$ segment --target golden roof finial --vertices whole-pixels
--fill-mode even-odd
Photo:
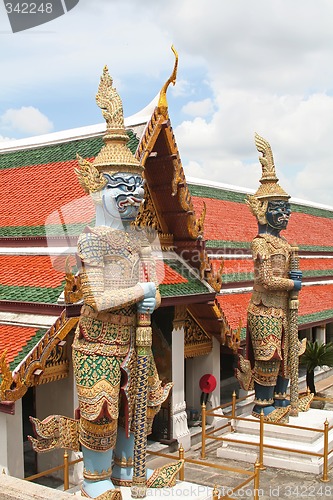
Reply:
[[[176,50],[172,44],[171,49],[175,56],[175,62],[172,74],[163,86],[160,92],[160,95],[158,105],[158,109],[159,113],[166,117],[168,116],[168,107],[167,98],[166,96],[167,90],[171,82],[174,86],[176,82],[176,81],[178,65],[178,54]]]

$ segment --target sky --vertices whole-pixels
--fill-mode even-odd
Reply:
[[[179,67],[176,85],[168,90],[169,113],[185,171],[188,176],[254,189],[258,188],[261,169],[254,141],[255,131],[271,144],[280,185],[293,197],[333,206],[333,120],[333,2],[329,0],[184,0],[80,0],[77,6],[63,16],[39,27],[13,34],[2,1],[0,5],[0,56],[1,66],[0,89],[0,141],[32,136],[104,122],[94,99],[105,63],[123,100],[125,117],[131,115],[143,108],[155,97],[172,72],[174,61],[171,45],[175,46],[179,56]]]

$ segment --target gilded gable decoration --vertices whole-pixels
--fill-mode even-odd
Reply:
[[[185,339],[184,354],[185,358],[194,357],[208,354],[212,349],[212,339],[196,322],[190,315],[185,321],[184,330],[185,328]]]
[[[160,233],[162,233],[162,229],[152,200],[149,188],[145,184],[145,195],[144,200],[140,207],[139,212],[135,221],[135,225],[143,227],[150,227],[154,229]]]
[[[69,366],[68,361],[64,358],[63,341],[72,328],[76,325],[78,318],[66,318],[64,310],[61,315],[46,333],[27,357],[19,366],[18,370],[12,374],[6,360],[6,355],[4,352],[0,359],[0,366],[3,376],[0,388],[0,399],[4,401],[15,401],[23,397],[29,387],[66,377],[68,373]]]

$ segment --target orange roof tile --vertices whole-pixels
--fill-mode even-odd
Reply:
[[[1,172],[2,180],[2,199],[7,201],[0,204],[0,226],[25,226],[44,225],[49,214],[55,213],[54,223],[58,224],[62,222],[70,223],[90,221],[94,214],[93,205],[90,197],[84,195],[83,191],[78,182],[74,169],[77,165],[77,160],[9,169]],[[76,200],[75,211],[67,205]],[[22,185],[27,187],[23,190]]]
[[[326,310],[326,311],[333,310],[333,284],[328,284],[326,285],[319,285],[307,286],[302,288],[299,294],[300,307],[299,308],[299,313],[301,316],[310,314],[319,313]]]
[[[189,281],[176,271],[166,264],[164,264],[164,276],[159,275],[158,268],[157,271],[158,278],[162,279],[161,283],[159,284],[166,285],[170,285],[184,283],[189,283],[187,282]]]
[[[6,359],[7,363],[11,363],[17,356],[31,339],[35,336],[39,329],[37,328],[22,326],[8,325],[0,324],[0,354],[2,354],[4,350],[8,350],[7,351]]]
[[[62,257],[62,262],[60,265],[60,257],[57,258],[57,270],[53,266],[49,256],[31,255],[0,255],[0,264],[1,272],[0,285],[35,287],[57,287],[64,281],[65,275],[65,270],[64,257]],[[62,266],[64,270],[60,270]]]
[[[207,210],[204,227],[204,237],[208,240],[216,240],[250,242],[257,233],[257,223],[255,218],[244,203],[222,200],[214,198],[204,198],[196,196],[192,198],[194,207],[197,213],[201,213],[203,204],[203,200],[206,204]],[[329,246],[333,247],[333,218],[317,216],[305,213],[293,212],[291,216],[288,229],[282,233],[291,244],[314,246]]]
[[[223,274],[240,273],[249,273],[253,272],[254,268],[252,259],[246,259],[239,258],[235,259],[223,259]],[[222,262],[222,261],[218,259],[210,259],[210,263],[211,263],[214,271],[217,272]]]
[[[239,327],[239,323],[241,320],[242,327],[246,327],[247,319],[247,309],[251,296],[251,292],[245,292],[247,293],[220,295],[217,296],[217,299],[222,309],[231,328],[235,329]]]
[[[320,320],[320,314],[327,312],[327,318],[333,317],[333,284],[331,285],[322,285],[304,286],[301,290],[299,297],[300,304],[299,309],[299,314],[300,318],[310,315],[314,316],[309,322],[313,321],[313,322],[317,321],[316,315],[318,315],[318,320]],[[242,327],[245,327],[247,322],[247,309],[251,296],[251,292],[246,292],[246,293],[219,295],[218,294],[217,299],[226,317],[228,322],[233,329],[238,328],[240,319],[242,323]]]

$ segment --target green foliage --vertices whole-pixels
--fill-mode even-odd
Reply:
[[[315,368],[325,366],[333,367],[333,343],[331,342],[324,344],[317,341],[313,342],[308,341],[305,352],[300,359],[300,364],[305,367],[308,372],[314,371]]]

